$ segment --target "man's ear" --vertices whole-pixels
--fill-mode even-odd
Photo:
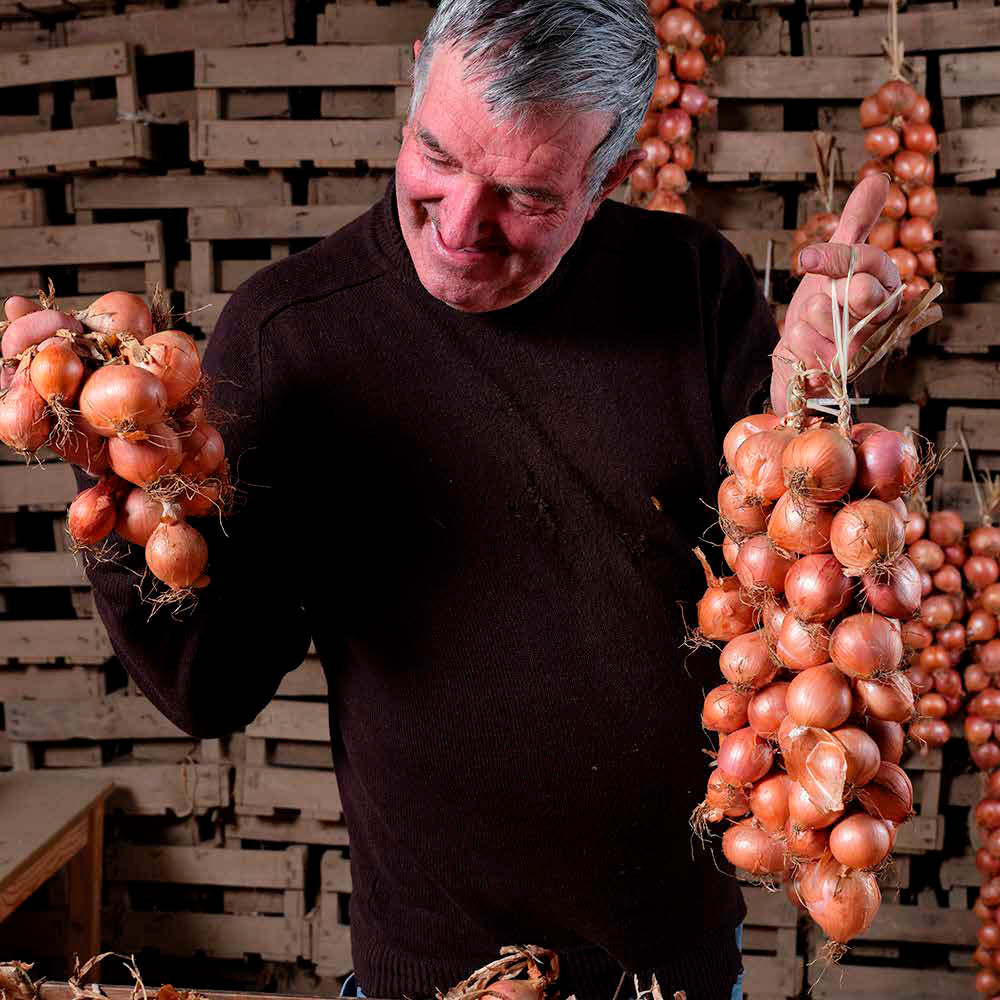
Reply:
[[[413,47],[414,61],[418,60],[422,45],[422,40],[418,38],[413,43]]]
[[[616,162],[604,180],[587,213],[587,220],[591,219],[605,199],[622,183],[626,180],[638,164],[646,158],[645,152],[640,149],[634,149],[629,151]]]

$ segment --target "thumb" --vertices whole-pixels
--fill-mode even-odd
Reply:
[[[881,215],[888,194],[890,183],[887,175],[882,173],[864,178],[853,190],[841,214],[840,221],[830,242],[850,245],[864,242]]]

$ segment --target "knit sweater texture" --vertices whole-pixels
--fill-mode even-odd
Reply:
[[[515,942],[548,946],[561,956],[563,996],[610,1000],[622,973],[656,974],[666,996],[683,989],[690,1000],[723,1000],[741,968],[733,933],[746,909],[720,854],[692,841],[688,818],[704,794],[710,764],[699,719],[704,692],[719,682],[716,654],[687,656],[682,610],[690,623],[706,581],[690,551],[712,521],[725,431],[762,400],[778,332],[748,265],[715,228],[689,218],[605,203],[543,286],[515,306],[487,314],[460,314],[426,293],[401,238],[392,186],[382,201],[348,227],[255,275],[231,297],[205,355],[242,504],[226,522],[198,520],[209,544],[211,582],[189,615],[150,615],[134,584],[143,553],[88,570],[117,655],[146,695],[169,719],[197,737],[225,736],[253,720],[314,642],[328,682],[332,754],[350,838],[352,951],[358,983],[369,997],[419,997],[447,988]]]

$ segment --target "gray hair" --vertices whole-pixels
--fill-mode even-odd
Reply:
[[[457,46],[466,63],[465,78],[485,81],[483,100],[500,120],[516,119],[532,106],[566,106],[582,112],[610,112],[614,124],[591,156],[586,177],[594,196],[615,164],[632,146],[650,101],[656,77],[657,40],[645,0],[442,0],[427,30],[414,70],[414,86],[410,109],[411,118],[423,96],[433,55],[441,43]]]

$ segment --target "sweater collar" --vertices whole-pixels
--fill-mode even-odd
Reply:
[[[555,270],[541,286],[525,298],[505,308],[487,313],[467,314],[453,309],[431,295],[420,281],[402,233],[398,215],[393,174],[381,201],[374,209],[374,237],[379,252],[389,261],[400,276],[426,304],[443,311],[451,317],[466,316],[497,324],[519,324],[538,316],[551,305],[556,295],[566,283],[568,275],[574,270],[588,236],[590,223],[586,223],[577,238],[563,257]]]

